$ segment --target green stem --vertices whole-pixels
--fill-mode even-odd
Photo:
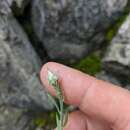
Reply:
[[[63,107],[64,103],[63,105],[63,100],[59,100],[60,106],[60,130],[63,130],[63,109],[64,105]]]

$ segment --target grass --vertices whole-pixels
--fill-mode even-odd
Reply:
[[[68,113],[66,107],[65,109],[64,101],[64,97],[60,87],[59,81],[59,77],[51,71],[49,69],[48,72],[48,80],[49,84],[53,87],[56,93],[57,99],[57,100],[48,93],[48,96],[53,105],[55,106],[57,111],[56,114],[56,120],[57,130],[63,130],[63,128],[66,124],[67,120],[67,116],[66,116]]]

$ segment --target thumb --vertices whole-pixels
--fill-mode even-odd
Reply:
[[[64,94],[65,100],[66,103],[78,106],[80,110],[88,115],[98,119],[103,120],[110,124],[112,128],[116,129],[117,130],[130,130],[130,92],[120,87],[111,84],[104,81],[98,80],[95,78],[73,69],[54,62],[50,62],[46,64],[42,67],[41,74],[41,79],[47,89],[55,96],[55,92],[53,88],[48,84],[47,77],[47,73],[48,67],[51,71],[55,72],[59,72],[58,73],[60,80],[60,85],[62,90]]]

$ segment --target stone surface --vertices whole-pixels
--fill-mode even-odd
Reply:
[[[12,2],[11,6],[12,10],[15,15],[16,16],[20,16],[21,15],[22,16],[26,7],[27,7],[28,4],[29,6],[30,0],[12,0]]]
[[[130,91],[130,84],[128,84],[124,87]]]
[[[31,130],[29,129],[33,127],[31,123],[31,118],[28,116],[27,115],[25,111],[11,107],[7,106],[5,106],[4,105],[0,107],[0,130]]]
[[[130,75],[130,13],[126,20],[121,27],[118,32],[118,33],[112,41],[110,46],[108,48],[105,56],[103,60],[104,68],[105,69],[110,72],[114,72],[112,73],[119,75],[124,75],[129,77]]]
[[[116,77],[111,74],[104,71],[99,72],[97,75],[96,73],[96,78],[106,81],[119,86],[122,86],[122,82]]]
[[[67,60],[67,62],[72,62],[85,56],[93,50],[99,47],[104,38],[104,32],[120,15],[124,8],[127,4],[127,0],[93,0],[55,0],[57,1],[51,0],[35,0],[33,1],[32,10],[32,21],[34,28],[35,31],[37,35],[42,42],[46,49],[48,54],[51,59],[60,60],[62,61]]]
[[[13,2],[15,2],[19,8],[25,7],[29,1],[30,0],[13,0]]]
[[[124,88],[125,89],[130,90],[130,83],[128,83],[128,80],[124,77],[120,76],[118,77],[109,72],[109,73],[103,70],[94,76],[96,76],[96,78],[97,78],[108,82],[113,84]]]
[[[35,52],[28,39],[26,35],[18,23],[13,16],[10,10],[9,6],[0,3],[0,14],[0,105],[5,104],[16,106],[21,108],[34,109],[38,108],[47,109],[47,110],[52,108],[51,104],[48,100],[45,91],[40,82],[39,77],[39,73],[41,66],[41,64],[39,58]]]
[[[0,9],[2,13],[7,13],[7,12],[12,10],[9,8],[13,8],[12,9],[15,14],[22,14],[26,6],[29,4],[30,0],[0,0]]]
[[[15,3],[17,7],[22,8],[23,8],[27,5],[30,0],[1,0],[0,3],[2,5],[4,5],[4,9],[6,4],[6,9],[9,7],[13,6],[11,5]]]

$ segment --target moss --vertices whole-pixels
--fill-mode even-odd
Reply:
[[[101,60],[100,56],[96,54],[93,54],[85,58],[80,61],[79,62],[79,63],[72,65],[72,67],[77,69],[85,73],[87,73],[91,75],[95,75],[97,73],[101,70]]]
[[[43,118],[39,117],[40,118],[35,118],[37,119],[33,120],[34,125],[40,128],[45,126],[46,122],[47,121]]]
[[[129,6],[127,6],[124,11],[124,12],[121,17],[117,20],[115,24],[111,26],[110,27],[107,32],[106,35],[106,39],[107,43],[111,43],[110,42],[117,33],[117,32],[119,28],[125,20],[127,17],[130,11],[130,10]]]
[[[106,34],[106,41],[110,42],[117,33],[117,32],[119,28],[125,20],[127,15],[123,15],[123,16],[119,18],[119,19],[116,23],[115,25],[111,26],[108,30]]]
[[[35,128],[44,128],[48,126],[51,128],[55,127],[55,113],[53,110],[52,112],[42,113],[37,114],[32,121],[32,122],[34,125],[35,126],[37,127]]]

